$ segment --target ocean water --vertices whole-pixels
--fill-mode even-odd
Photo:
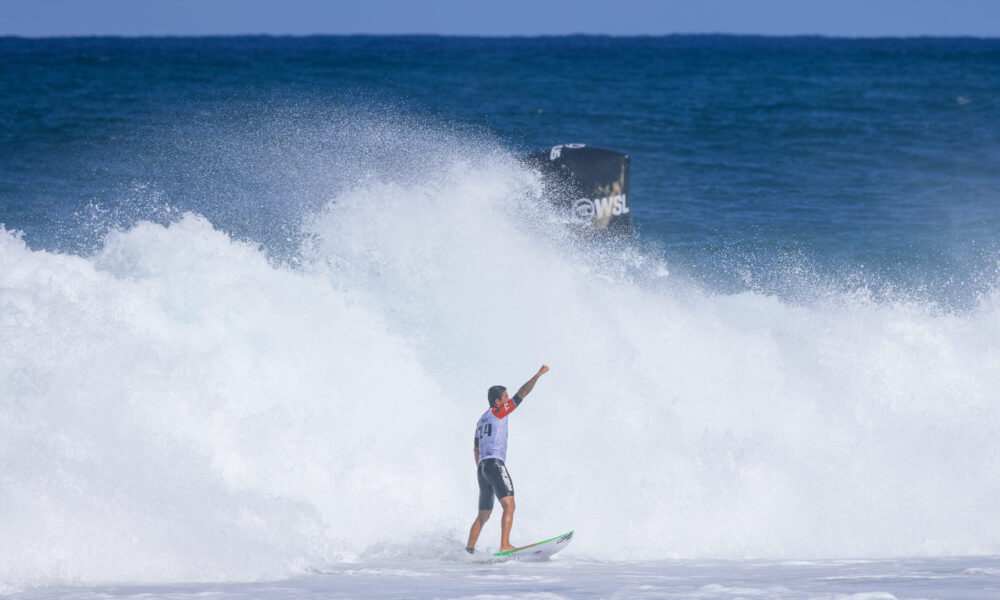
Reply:
[[[863,40],[678,36],[659,38],[324,38],[0,39],[0,593],[20,597],[361,597],[994,598],[1000,596],[1000,403],[1000,41],[968,39]],[[552,367],[513,418],[508,459],[519,501],[513,540],[522,544],[575,528],[573,545],[546,564],[483,564],[461,552],[476,507],[471,437],[488,385],[518,386],[544,362]],[[634,239],[593,241],[547,202],[547,184],[518,157],[566,141],[587,143],[631,154]],[[496,517],[479,542],[484,553],[499,545]]]

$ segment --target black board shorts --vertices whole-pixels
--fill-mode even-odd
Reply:
[[[494,503],[494,496],[498,499],[514,495],[514,488],[509,474],[503,461],[496,458],[491,458],[481,461],[478,466],[477,475],[479,490],[479,510],[492,510]]]

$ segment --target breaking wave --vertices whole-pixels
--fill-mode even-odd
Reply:
[[[519,386],[543,362],[553,367],[512,419],[509,464],[518,492],[515,543],[576,528],[573,552],[602,559],[685,557],[842,557],[1000,553],[1000,411],[994,394],[1000,371],[1000,294],[984,295],[973,309],[954,313],[920,301],[875,299],[863,289],[809,294],[803,303],[752,291],[718,295],[670,274],[657,249],[636,244],[578,239],[544,203],[545,186],[501,149],[440,147],[433,162],[390,171],[368,170],[302,220],[296,261],[282,260],[194,212],[112,231],[86,256],[31,249],[16,231],[0,230],[0,580],[12,586],[117,581],[252,580],[279,577],[377,553],[420,560],[448,558],[452,543],[460,548],[475,512],[476,487],[470,442],[489,385]],[[493,521],[480,544],[496,545]]]

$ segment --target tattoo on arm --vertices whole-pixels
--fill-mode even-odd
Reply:
[[[520,387],[517,393],[522,399],[531,392],[535,384],[540,376],[540,374],[536,374],[527,382]]]

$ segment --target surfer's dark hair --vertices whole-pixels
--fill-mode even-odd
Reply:
[[[496,385],[489,388],[488,393],[488,400],[490,407],[493,407],[495,400],[500,399],[503,395],[506,390],[505,386]]]

